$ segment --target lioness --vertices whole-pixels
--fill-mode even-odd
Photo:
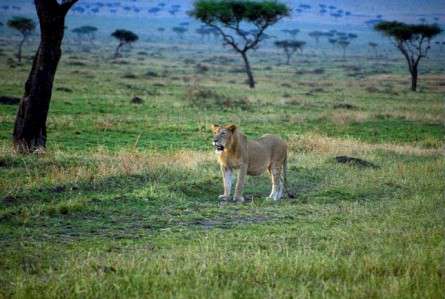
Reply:
[[[278,201],[282,197],[286,187],[287,145],[283,140],[276,136],[268,134],[256,140],[247,140],[246,136],[234,125],[227,125],[223,126],[217,125],[212,125],[213,136],[213,144],[218,155],[218,159],[222,172],[224,187],[224,194],[219,196],[219,200],[230,200],[232,181],[232,174],[234,169],[239,169],[239,174],[238,176],[233,200],[243,202],[244,199],[242,195],[246,174],[254,176],[260,175],[267,169],[271,175],[272,183],[272,191],[268,197]]]

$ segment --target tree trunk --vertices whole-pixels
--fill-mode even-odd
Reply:
[[[411,89],[412,91],[416,91],[417,90],[417,86],[418,72],[417,66],[415,66],[410,70],[411,76]]]
[[[290,50],[285,50],[286,58],[286,65],[290,65],[291,55],[289,51]]]
[[[18,63],[21,63],[22,59],[22,48],[26,38],[26,36],[23,36],[23,37],[19,44],[17,53],[17,57]]]
[[[119,57],[120,57],[120,50],[123,45],[123,43],[119,43],[117,47],[116,48],[114,56],[115,59]]]
[[[245,64],[245,68],[248,78],[248,84],[250,88],[255,88],[255,82],[251,68],[248,58],[245,52],[241,52],[242,57]]]
[[[52,92],[53,83],[58,63],[61,56],[61,45],[64,33],[64,21],[66,12],[70,9],[58,4],[56,0],[35,0],[36,8],[39,19],[41,34],[41,38],[39,47],[33,61],[32,67],[25,85],[25,92],[18,107],[13,134],[13,141],[15,149],[23,153],[28,153],[43,149],[46,145],[46,123]]]

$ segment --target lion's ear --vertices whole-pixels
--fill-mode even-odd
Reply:
[[[232,133],[236,130],[237,126],[232,124],[233,125],[228,125],[226,128],[232,132]]]
[[[211,125],[211,129],[214,133],[215,132],[219,129],[220,126],[216,124],[212,124],[214,125]]]

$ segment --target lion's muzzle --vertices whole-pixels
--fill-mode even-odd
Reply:
[[[222,151],[220,152],[224,151],[224,146],[221,144],[215,141],[214,140],[213,145],[216,151]]]

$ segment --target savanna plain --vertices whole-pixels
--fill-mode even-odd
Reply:
[[[45,153],[25,156],[14,152],[10,143],[17,106],[0,102],[0,298],[394,298],[445,298],[444,241],[444,121],[443,101],[445,93],[444,56],[438,54],[422,63],[418,92],[410,92],[405,60],[397,54],[376,57],[373,53],[355,54],[352,48],[344,59],[337,53],[308,50],[296,56],[290,66],[283,64],[284,57],[275,49],[260,49],[251,56],[258,85],[253,91],[247,87],[239,58],[225,49],[215,50],[212,45],[183,43],[174,46],[141,41],[119,59],[111,59],[114,45],[110,42],[81,49],[67,39],[55,82],[48,122],[48,147]],[[223,187],[213,148],[210,127],[213,123],[238,125],[250,139],[266,133],[278,134],[289,143],[288,181],[295,198],[275,202],[266,199],[271,183],[266,175],[248,179],[245,194],[247,203],[220,203],[217,199]],[[32,52],[29,46],[21,65],[14,61],[15,44],[4,38],[0,44],[0,95],[20,97],[31,65]],[[336,163],[335,157],[343,154],[373,162],[377,167]]]

